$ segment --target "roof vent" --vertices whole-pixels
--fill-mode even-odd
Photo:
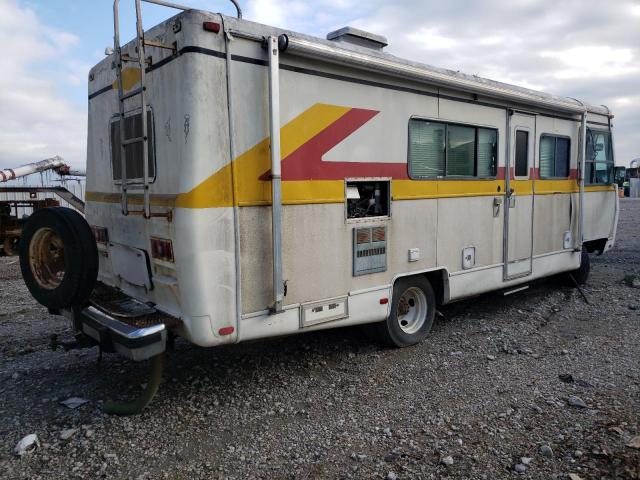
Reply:
[[[388,45],[387,39],[383,36],[364,31],[353,27],[348,26],[329,33],[326,38],[333,41],[347,43],[376,50],[381,50]]]

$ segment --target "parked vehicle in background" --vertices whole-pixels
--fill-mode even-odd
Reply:
[[[630,162],[630,166],[627,168],[620,166],[615,167],[615,182],[623,193],[622,196],[628,197],[631,196],[640,196],[640,183],[637,189],[638,193],[631,195],[631,186],[632,182],[640,182],[640,166],[639,168],[640,159],[635,159]]]
[[[9,256],[17,255],[23,226],[28,215],[39,209],[60,205],[59,201],[52,198],[43,198],[39,194],[54,194],[74,208],[82,212],[84,208],[84,202],[70,191],[62,186],[40,186],[26,185],[14,186],[11,182],[18,179],[24,179],[29,176],[45,172],[54,171],[61,176],[71,175],[78,176],[84,176],[84,172],[73,170],[58,156],[12,168],[0,170],[0,253]]]
[[[116,20],[115,51],[92,69],[89,76],[89,115],[86,221],[61,209],[42,209],[29,220],[21,255],[23,274],[33,296],[52,311],[69,316],[77,330],[108,351],[116,351],[137,361],[157,356],[165,351],[168,331],[204,347],[349,325],[372,324],[383,341],[398,347],[416,344],[428,335],[438,305],[494,290],[520,290],[534,279],[569,271],[580,281],[587,281],[589,252],[606,253],[614,244],[618,211],[609,109],[397,58],[384,52],[386,38],[349,27],[330,33],[325,40],[222,15],[188,9],[143,33],[142,26],[138,0],[138,39],[121,47]]]
[[[640,197],[640,159],[631,160],[629,168],[625,172],[626,185],[625,188],[625,196],[630,196],[636,198]]]

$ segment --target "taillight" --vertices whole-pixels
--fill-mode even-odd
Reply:
[[[224,336],[232,334],[234,331],[235,330],[233,326],[229,326],[221,328],[218,330],[219,335]]]
[[[106,228],[104,227],[95,226],[91,226],[92,231],[96,242],[102,244],[107,244],[109,240],[108,237],[108,232]]]
[[[152,258],[159,260],[170,262],[174,262],[174,257],[172,244],[171,240],[151,237],[151,254]]]

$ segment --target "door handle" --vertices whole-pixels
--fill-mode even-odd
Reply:
[[[494,197],[493,206],[493,214],[494,218],[498,217],[500,209],[500,205],[501,206],[503,202],[503,198],[501,197]]]

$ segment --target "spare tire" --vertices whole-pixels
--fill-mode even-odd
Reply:
[[[77,211],[63,207],[49,207],[37,210],[28,218],[24,226],[19,246],[21,271],[25,282],[32,296],[45,307],[55,310],[69,307],[82,306],[88,299],[96,283],[99,265],[97,247],[91,228],[83,217]]]

